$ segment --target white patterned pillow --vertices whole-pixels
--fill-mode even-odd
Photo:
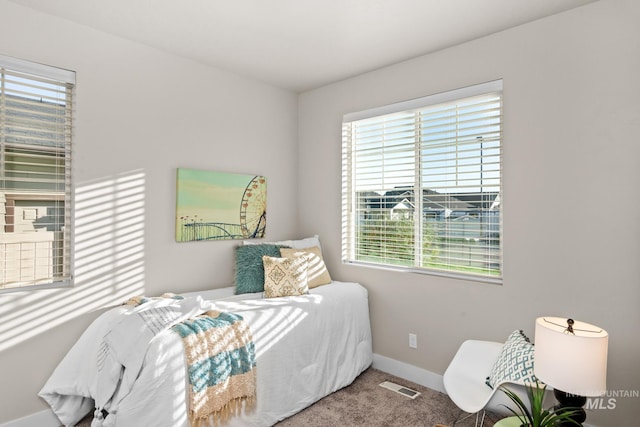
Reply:
[[[268,298],[303,295],[308,293],[308,269],[309,261],[307,256],[304,255],[287,258],[279,258],[267,256],[263,256],[263,261],[265,277],[264,290],[264,297]]]
[[[498,358],[495,362],[489,376],[486,380],[486,384],[493,389],[504,382],[511,382],[520,384],[535,383],[535,378],[533,369],[534,359],[534,346],[521,330],[516,330],[510,334],[506,341]]]

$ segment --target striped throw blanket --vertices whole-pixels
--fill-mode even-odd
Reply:
[[[190,406],[189,410],[191,425],[195,427],[217,425],[242,410],[243,404],[246,411],[255,405],[256,389],[255,350],[250,330],[247,323],[238,314],[214,311],[209,311],[204,314],[171,326],[173,330],[181,336],[188,366]]]

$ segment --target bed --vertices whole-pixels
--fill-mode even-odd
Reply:
[[[331,281],[331,283],[311,289],[307,295],[263,299],[263,293],[248,293],[236,295],[232,286],[204,292],[183,294],[187,299],[199,295],[206,301],[213,301],[217,310],[239,314],[249,325],[255,345],[256,379],[256,398],[253,410],[243,410],[224,423],[223,427],[256,426],[270,426],[296,413],[325,396],[349,384],[372,363],[372,346],[368,306],[368,296],[365,288],[357,283]],[[158,427],[189,427],[187,388],[184,351],[179,335],[168,330],[160,333],[149,344],[139,373],[128,394],[112,408],[107,425],[121,427],[148,425]],[[111,321],[128,308],[118,307],[106,312],[92,323],[60,363],[39,394],[49,405],[64,425],[73,425],[94,409],[96,364],[99,352],[99,343]]]

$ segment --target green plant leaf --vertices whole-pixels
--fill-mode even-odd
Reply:
[[[504,386],[500,385],[499,389],[504,392],[509,399],[516,405],[520,413],[508,406],[504,405],[507,409],[520,419],[521,423],[533,427],[555,427],[562,423],[570,423],[580,427],[581,424],[571,418],[582,409],[580,408],[563,408],[561,412],[556,412],[552,409],[544,409],[544,400],[546,388],[546,384],[541,385],[536,379],[536,383],[526,384],[527,397],[529,401],[529,405],[525,404],[523,400],[515,393]]]

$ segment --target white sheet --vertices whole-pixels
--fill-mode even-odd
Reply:
[[[257,402],[255,410],[232,419],[223,427],[270,426],[308,406],[328,394],[349,384],[372,363],[372,348],[367,293],[365,288],[355,283],[335,282],[311,289],[310,295],[262,300],[262,294],[233,295],[233,287],[198,293],[206,299],[215,299],[215,309],[238,313],[250,324],[256,348],[257,376]],[[187,427],[185,361],[182,345],[176,333],[166,332],[157,336],[148,348],[143,367],[128,396],[121,402],[114,420],[117,427],[137,427],[144,425],[159,427]],[[40,393],[65,425],[73,425],[93,407],[95,363],[99,342],[115,312],[123,309],[117,308],[104,314],[89,327],[56,369]]]

